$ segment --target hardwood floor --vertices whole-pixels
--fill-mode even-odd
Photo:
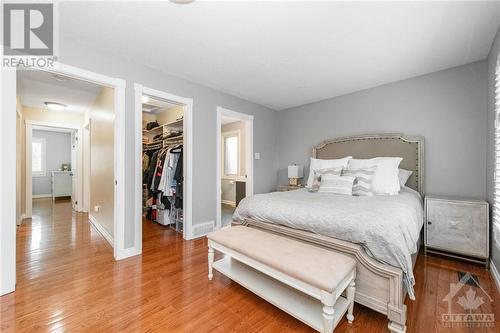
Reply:
[[[144,236],[143,255],[118,262],[114,261],[111,248],[101,235],[88,224],[86,215],[73,213],[68,202],[53,204],[50,200],[37,200],[33,208],[34,220],[25,222],[18,230],[17,243],[17,291],[1,298],[1,332],[306,332],[311,332],[310,328],[216,272],[212,283],[207,280],[207,245],[205,239],[184,241],[180,235],[159,225],[148,222],[144,223]],[[499,317],[500,297],[488,271],[478,266],[436,257],[426,257],[421,254],[416,267],[416,301],[407,300],[408,310],[408,332],[500,332]],[[450,289],[450,283],[458,282],[458,270],[469,271],[478,276],[481,287],[494,299],[492,303],[482,294],[483,303],[479,308],[482,313],[492,313],[497,321],[493,328],[444,327],[440,316],[448,311],[447,303],[442,301]],[[354,310],[355,320],[351,326],[343,319],[334,332],[387,332],[387,318],[356,303]],[[460,311],[460,305],[454,304],[453,312]],[[472,287],[473,291],[480,293],[478,288]]]

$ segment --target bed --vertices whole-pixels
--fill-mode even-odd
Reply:
[[[421,199],[423,195],[423,138],[410,138],[400,134],[378,134],[337,138],[324,141],[313,148],[313,157],[323,159],[333,159],[348,156],[355,158],[371,158],[379,156],[396,156],[404,158],[399,167],[413,171],[406,188],[398,196],[378,197],[347,197],[337,196],[330,209],[324,204],[332,199],[316,193],[310,193],[305,189],[289,192],[258,195],[244,199],[238,207],[232,222],[312,243],[350,255],[357,260],[356,302],[364,305],[387,316],[389,320],[389,331],[394,332],[404,332],[406,328],[406,308],[404,301],[406,294],[413,298],[413,276],[412,271],[418,254],[423,216],[423,212]],[[389,228],[380,228],[385,222]],[[357,220],[364,222],[356,227]],[[360,225],[367,226],[364,230]]]

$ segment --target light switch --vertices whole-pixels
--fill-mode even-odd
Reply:
[[[255,155],[255,160],[260,160],[260,153],[256,152]]]

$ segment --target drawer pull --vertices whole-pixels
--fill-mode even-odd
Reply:
[[[430,225],[433,223],[430,221],[426,222]]]

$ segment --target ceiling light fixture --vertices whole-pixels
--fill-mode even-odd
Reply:
[[[44,103],[47,108],[48,109],[54,111],[60,111],[64,110],[67,106],[67,105],[61,103],[53,102],[44,102]]]

